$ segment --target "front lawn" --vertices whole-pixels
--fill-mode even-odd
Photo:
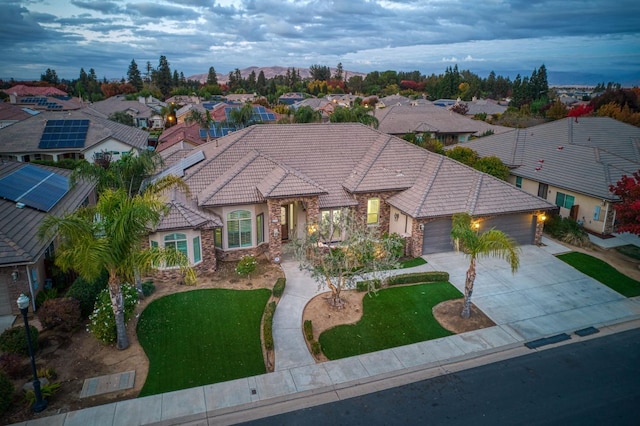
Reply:
[[[260,337],[260,324],[262,315],[271,293],[268,289],[247,290],[201,289],[168,295],[152,302],[142,313],[137,328],[138,338],[149,359],[149,373],[139,396],[146,396],[266,373]]]
[[[427,262],[424,258],[420,257],[417,257],[409,259],[400,262],[400,268],[402,269],[414,267],[422,265],[427,263]]]
[[[447,336],[452,334],[441,326],[432,314],[432,308],[439,303],[447,300],[459,298],[463,296],[454,286],[447,282],[431,283],[387,288],[379,291],[376,296],[363,298],[363,315],[360,321],[355,324],[337,326],[322,333],[319,337],[322,350],[327,357],[332,360],[381,350]]]
[[[626,297],[640,296],[640,282],[633,279],[621,273],[607,263],[601,260],[589,255],[577,252],[571,252],[565,254],[557,255],[558,258],[585,274],[595,279]]]

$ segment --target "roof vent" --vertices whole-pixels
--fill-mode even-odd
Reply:
[[[17,208],[22,209],[25,207],[25,204],[20,202],[17,202],[16,205]]]

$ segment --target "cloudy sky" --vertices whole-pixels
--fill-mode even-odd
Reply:
[[[580,83],[604,81],[640,84],[640,1],[632,0],[320,0],[2,0],[0,35],[4,53],[0,66],[0,78],[37,79],[48,67],[64,78],[77,78],[80,70],[94,68],[99,78],[122,78],[133,58],[142,71],[148,61],[157,67],[160,55],[166,55],[171,67],[187,76],[206,72],[212,65],[220,75],[250,66],[308,67],[314,64],[334,66],[341,61],[345,69],[363,72],[375,70],[420,71],[424,74],[441,73],[452,64],[484,76],[490,71],[513,77],[517,71],[527,75],[544,63],[549,72],[549,80]]]

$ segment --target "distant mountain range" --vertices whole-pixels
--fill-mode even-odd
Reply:
[[[257,78],[261,70],[264,74],[266,79],[270,79],[278,75],[286,76],[287,71],[290,67],[275,66],[267,67],[261,67],[253,66],[240,70],[242,78],[245,79],[254,71]],[[311,74],[309,68],[296,68],[294,67],[302,79],[310,78]],[[207,81],[208,73],[198,74],[186,77],[191,80],[197,80],[203,83]],[[347,70],[343,70],[343,78],[348,79],[355,75],[365,77],[367,73],[356,72]],[[228,80],[228,73],[222,74],[216,71],[218,82],[221,83],[226,83]],[[332,76],[336,72],[336,68],[330,68]]]

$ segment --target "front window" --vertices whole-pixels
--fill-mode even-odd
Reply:
[[[372,198],[368,200],[367,209],[367,224],[370,225],[378,224],[379,220],[379,216],[380,200],[379,198]]]
[[[573,196],[558,192],[556,196],[556,205],[560,207],[563,207],[569,209],[573,206],[575,201],[575,197]]]
[[[547,200],[548,186],[547,184],[539,183],[538,192],[538,197],[540,197]]]
[[[257,243],[260,244],[264,242],[264,214],[260,213],[262,214],[257,215],[256,218],[256,227]]]
[[[233,248],[248,247],[252,245],[252,229],[251,212],[244,210],[238,210],[230,213],[227,216],[228,247]]]
[[[518,176],[516,178],[515,186],[518,188],[522,188],[522,177]]]
[[[193,239],[193,243],[194,263],[197,263],[201,261],[201,252],[200,237],[198,236]]]
[[[323,232],[327,241],[338,241],[344,239],[344,232],[342,229],[343,226],[342,221],[342,210],[322,210],[321,213],[322,226]]]
[[[179,233],[172,233],[174,234],[169,234],[164,237],[164,245],[165,249],[173,249],[183,253],[187,258],[188,256],[187,239],[185,234]],[[169,266],[177,266],[175,265],[166,265]]]

